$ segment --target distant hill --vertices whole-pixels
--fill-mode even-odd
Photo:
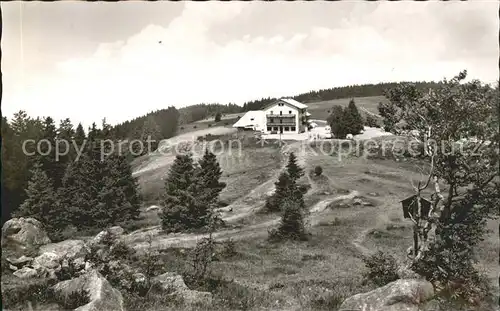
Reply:
[[[394,87],[400,83],[393,82],[389,83],[370,84],[358,85],[354,85],[341,87],[337,87],[304,93],[297,95],[291,97],[298,101],[305,103],[317,102],[356,97],[363,97],[384,96],[385,89],[386,90]],[[241,111],[259,110],[264,106],[277,99],[268,97],[244,103]],[[428,89],[437,87],[438,83],[434,82],[409,82],[416,84],[419,89]]]
[[[259,109],[277,99],[268,97],[247,102],[241,106],[231,103],[226,105],[214,103],[210,104],[203,103],[177,109],[173,107],[154,111],[138,118],[118,124],[113,128],[118,139],[136,139],[147,133],[155,133],[156,138],[165,139],[177,135],[179,131],[183,132],[192,128],[202,127],[202,125],[190,125],[196,122],[209,122],[209,126],[224,126],[238,119],[236,115],[228,119],[228,115]],[[384,83],[346,86],[307,92],[293,96],[289,96],[301,102],[308,103],[314,118],[324,119],[324,115],[329,113],[329,109],[335,104],[345,105],[350,98],[365,98],[358,103],[361,107],[366,105],[365,109],[377,114],[376,107],[380,101],[384,100],[384,93],[386,89],[395,87],[398,83],[392,83]],[[411,82],[421,89],[435,88],[439,83],[431,82]],[[213,118],[218,111],[225,116],[223,122],[214,123]]]

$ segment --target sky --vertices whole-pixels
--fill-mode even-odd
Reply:
[[[15,111],[24,110],[31,116],[52,116],[56,121],[68,117],[87,126],[104,118],[113,124],[143,115],[153,110],[174,106],[178,108],[200,103],[242,104],[246,101],[267,97],[291,96],[312,90],[355,84],[400,81],[439,80],[452,77],[464,69],[468,70],[469,77],[492,83],[498,79],[499,2],[484,0],[461,2],[380,2],[352,1],[330,2],[124,2],[115,3],[95,2],[2,2],[2,65],[3,85],[2,114],[10,118]]]

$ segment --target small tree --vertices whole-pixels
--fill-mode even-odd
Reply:
[[[275,212],[282,211],[283,204],[285,200],[292,200],[297,203],[300,207],[305,208],[305,204],[303,198],[303,194],[293,179],[291,179],[289,175],[286,171],[281,173],[278,180],[275,184],[275,191],[273,195],[266,200],[265,210],[269,212]]]
[[[498,216],[499,194],[500,185],[498,177],[499,161],[498,144],[500,140],[498,129],[499,89],[474,81],[462,83],[466,76],[465,70],[450,81],[444,80],[437,89],[425,93],[419,90],[412,84],[401,84],[385,93],[390,102],[383,105],[385,112],[390,111],[383,123],[395,134],[410,136],[424,144],[425,157],[428,161],[426,178],[414,185],[417,207],[415,213],[410,214],[414,227],[414,242],[408,251],[409,265],[418,273],[437,284],[441,291],[454,285],[456,296],[466,300],[482,300],[487,293],[482,292],[481,279],[475,267],[474,250],[486,231],[486,219]],[[426,215],[422,213],[419,199],[430,185],[434,185],[434,192],[431,197],[431,209]],[[391,128],[395,120],[405,120],[404,125],[400,128]],[[440,191],[443,185],[447,188],[444,196]],[[460,284],[461,290],[457,290],[456,284]]]
[[[347,107],[344,111],[345,128],[345,132],[349,134],[356,135],[360,133],[363,129],[363,120],[360,113],[359,112],[355,103],[354,99],[351,99]]]
[[[287,172],[291,180],[295,182],[301,177],[304,175],[303,169],[297,164],[297,158],[293,152],[291,152],[289,156],[288,163],[286,167]]]
[[[270,240],[280,240],[284,239],[299,240],[303,240],[307,239],[304,222],[304,210],[297,201],[291,199],[287,199],[283,202],[281,207],[283,211],[282,217],[278,228],[274,229],[269,232],[269,236]]]
[[[201,220],[197,219],[195,210],[197,205],[196,199],[193,193],[196,185],[195,174],[195,168],[192,157],[189,153],[185,155],[177,155],[165,181],[165,187],[166,191],[164,199],[164,208],[161,215],[162,221],[162,228],[167,232],[176,232],[196,227]]]
[[[222,114],[219,112],[217,112],[215,116],[215,122],[220,122],[222,118]]]
[[[332,111],[327,120],[329,125],[331,129],[332,134],[337,138],[345,138],[345,137],[348,133],[346,127],[344,116],[344,110],[342,106],[336,105],[332,108]]]

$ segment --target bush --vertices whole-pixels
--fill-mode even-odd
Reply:
[[[222,117],[222,114],[219,112],[217,112],[215,116],[215,122],[220,122]]]
[[[316,166],[314,170],[314,172],[316,176],[320,176],[322,174],[323,170],[321,166]]]
[[[236,249],[236,245],[234,241],[230,238],[225,240],[222,243],[222,248],[221,252],[220,252],[223,257],[229,258],[234,257],[237,253]]]
[[[363,258],[363,261],[368,270],[364,275],[365,280],[370,281],[378,286],[383,286],[400,278],[397,274],[398,266],[396,259],[392,256],[384,253],[382,251],[378,251],[378,252],[371,256]]]
[[[194,124],[193,129],[197,129],[197,125],[195,125]]]
[[[208,124],[209,129],[212,125],[213,124]]]

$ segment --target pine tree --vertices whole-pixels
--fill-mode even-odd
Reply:
[[[65,223],[65,219],[59,204],[56,192],[54,190],[52,181],[43,170],[40,163],[36,163],[31,171],[31,177],[26,190],[27,198],[20,207],[18,212],[18,216],[32,217],[40,221],[52,232],[57,228],[61,228]]]
[[[165,184],[166,193],[164,199],[164,209],[161,216],[162,220],[162,228],[167,232],[175,232],[198,227],[200,223],[204,223],[205,219],[198,219],[196,210],[198,203],[194,194],[196,188],[195,169],[192,156],[189,153],[184,155],[177,155],[166,179]]]
[[[289,176],[294,182],[304,175],[303,169],[297,164],[297,158],[293,152],[289,155],[288,163],[286,167],[287,172]]]
[[[363,129],[363,120],[355,104],[354,99],[351,99],[348,105],[348,106],[344,111],[344,118],[346,125],[346,132],[349,134],[356,135],[360,133]]]

